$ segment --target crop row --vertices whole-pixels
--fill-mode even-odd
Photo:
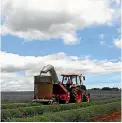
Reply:
[[[14,109],[3,109],[1,112],[1,117],[2,121],[5,121],[12,118],[18,118],[31,117],[37,115],[42,115],[43,113],[50,112],[56,112],[61,111],[74,109],[78,109],[83,107],[87,107],[93,105],[97,105],[109,103],[117,101],[120,101],[120,99],[109,99],[107,100],[103,100],[91,102],[81,103],[68,104],[56,105],[44,105],[36,106],[26,107],[22,107]]]
[[[1,104],[1,109],[13,109],[21,107],[25,107],[36,106],[40,106],[41,104],[42,103],[29,102],[27,103],[11,103]],[[112,98],[110,99],[109,100],[113,99],[111,100],[115,101],[119,98]],[[100,101],[108,100],[109,99],[102,99],[104,100],[99,100]],[[91,102],[93,102],[92,100]],[[68,105],[69,105],[69,104],[68,103]],[[97,100],[97,101],[98,101],[98,100]]]
[[[18,100],[8,99],[6,100],[1,100],[2,105],[3,104],[14,103],[27,103],[31,101],[27,100]]]
[[[121,102],[119,101],[120,102],[116,102],[104,104],[98,105],[94,105],[87,107],[77,109],[73,109],[65,111],[63,111],[52,113],[46,113],[43,115],[31,117],[23,118],[15,118],[8,120],[11,122],[39,122],[37,121],[42,122],[84,122],[90,120],[91,118],[99,115],[103,115],[105,113],[110,112],[114,110],[120,110],[121,106]]]
[[[42,105],[40,103],[30,102],[26,103],[12,103],[8,104],[10,103],[6,104],[8,103],[5,104],[1,104],[1,109],[14,109],[12,108],[16,109],[14,108],[24,107],[33,106],[37,106]]]

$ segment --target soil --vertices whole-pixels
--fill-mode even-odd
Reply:
[[[107,113],[102,116],[98,116],[93,118],[88,122],[121,122],[122,121],[121,118],[121,110],[119,111],[115,111],[108,113]]]

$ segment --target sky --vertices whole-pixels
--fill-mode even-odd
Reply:
[[[38,75],[43,66],[50,64],[54,66],[60,81],[60,74],[65,73],[75,73],[82,74],[86,76],[86,80],[84,82],[87,88],[117,87],[121,86],[121,35],[120,22],[120,14],[121,6],[120,8],[121,1],[119,0],[64,0],[9,0],[3,0],[0,5],[1,9],[1,33],[1,50],[0,54],[1,72],[1,91],[32,91],[34,83],[34,76]]]

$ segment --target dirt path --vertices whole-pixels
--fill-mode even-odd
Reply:
[[[114,112],[104,114],[103,116],[100,116],[92,118],[89,122],[121,122],[121,111],[112,111]]]

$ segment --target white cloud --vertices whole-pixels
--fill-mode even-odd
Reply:
[[[74,72],[74,71],[79,72],[95,74],[97,73],[101,73],[116,72],[120,70],[120,62],[113,62],[101,60],[101,61],[84,57],[73,56],[69,56],[62,52],[55,54],[51,54],[51,55],[35,57],[36,56],[20,56],[17,54],[8,53],[4,52],[1,52],[0,54],[1,60],[0,58],[0,62],[2,66],[2,72],[13,72],[24,71],[27,73],[39,73],[40,70],[44,65],[51,64],[55,66],[58,73],[71,71]],[[106,67],[107,65],[107,69]],[[109,71],[108,69],[109,67]],[[115,69],[116,68],[118,69]]]
[[[114,45],[118,48],[122,48],[121,43],[121,39],[115,39],[113,42]]]
[[[100,34],[99,37],[101,40],[104,39],[105,35],[104,34]]]
[[[102,60],[91,59],[88,57],[83,57],[73,56],[69,56],[62,52],[61,53],[53,54],[45,56],[41,56],[37,57],[33,56],[21,56],[17,54],[2,52],[0,52],[0,62],[2,70],[1,75],[1,85],[2,91],[11,90],[33,90],[33,77],[34,75],[38,75],[40,71],[44,65],[51,64],[55,67],[57,74],[72,72],[78,73],[88,74],[96,75],[97,74],[104,74],[116,72],[120,72],[121,67],[121,63],[120,61],[112,62],[114,61]],[[20,75],[16,73],[20,71],[24,71],[24,75]]]
[[[4,35],[9,34],[30,40],[36,39],[43,40],[41,39],[59,38],[63,39],[65,44],[76,44],[78,40],[77,39],[76,30],[79,29],[84,29],[84,28],[92,25],[101,24],[110,24],[115,18],[116,13],[118,9],[119,8],[114,8],[114,10],[111,6],[111,2],[108,0],[76,0],[78,1],[72,0],[23,0],[3,0],[2,3],[2,14],[5,18],[4,22],[2,26],[2,34]]]
[[[16,73],[3,72],[2,74],[1,72],[1,90],[4,91],[32,91],[33,89],[33,80],[34,82],[33,77],[29,77],[21,76]]]

